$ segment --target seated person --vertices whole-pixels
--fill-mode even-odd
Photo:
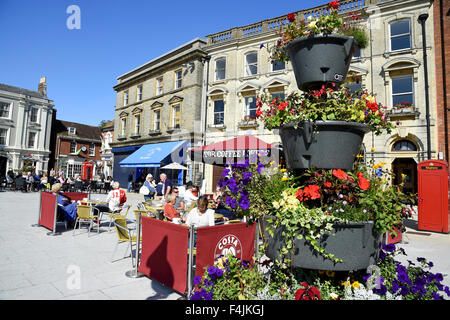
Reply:
[[[193,186],[192,184],[188,184],[186,188],[186,190],[184,196],[185,208],[188,210],[191,206],[192,202],[197,201],[198,199],[198,197],[193,194],[192,189],[193,191]]]
[[[110,191],[107,196],[106,201],[108,203],[109,209],[113,212],[119,212],[121,211],[124,204],[127,200],[126,194],[124,190],[120,189],[120,185],[119,182],[115,181],[114,183],[113,181],[113,190]]]
[[[61,187],[62,187],[60,183],[54,183],[51,190],[53,194],[57,196],[58,209],[57,212],[58,216],[63,217],[68,223],[69,221],[69,226],[73,227],[73,225],[77,217],[77,207],[78,203],[71,203],[71,199],[61,193]]]
[[[176,199],[175,205],[174,206],[177,212],[181,214],[183,213],[185,209],[185,205],[184,198],[183,198],[179,195],[179,191],[178,187],[173,187],[172,192]]]
[[[169,194],[164,205],[164,216],[166,216],[171,222],[173,218],[180,218],[180,216],[174,206],[176,203],[176,196],[173,194]]]
[[[183,220],[187,225],[193,225],[197,227],[210,226],[214,226],[215,224],[214,210],[208,208],[208,199],[202,195],[197,201],[197,207],[191,210],[188,214]],[[227,220],[226,218],[223,220]]]

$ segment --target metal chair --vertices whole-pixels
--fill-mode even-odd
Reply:
[[[137,240],[137,236],[131,234],[131,229],[129,229],[127,225],[127,221],[125,217],[117,217],[119,218],[115,218],[114,223],[115,228],[117,232],[118,238],[115,248],[111,257],[111,262],[114,262],[113,259],[119,243],[123,243],[127,241],[128,245],[125,252],[126,255],[129,247],[131,249],[132,267],[134,268],[135,266],[133,254],[132,250],[133,244],[135,244]],[[139,240],[142,241],[142,235]]]
[[[116,211],[107,213],[110,218],[110,223],[108,229],[109,232],[111,228],[111,226],[116,218],[126,218],[131,207],[131,205],[130,204],[126,204],[122,209],[121,211]],[[120,212],[125,212],[121,214]]]
[[[88,237],[90,233],[90,229],[92,228],[95,219],[98,219],[98,216],[91,215],[91,213],[92,207],[88,205],[78,205],[77,208],[77,217],[75,221],[73,233],[73,237],[75,234],[76,226],[78,221],[78,226],[80,230],[81,228],[81,224],[84,223],[89,223],[88,232]],[[99,222],[97,225],[97,233],[99,233]]]

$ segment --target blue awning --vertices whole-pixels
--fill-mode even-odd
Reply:
[[[183,147],[188,145],[188,141],[182,140],[184,141],[177,141],[161,143],[143,145],[137,150],[126,158],[120,162],[120,167],[160,167],[161,163],[166,157],[170,156],[170,162],[176,162],[181,163],[183,160],[185,152],[181,150]]]

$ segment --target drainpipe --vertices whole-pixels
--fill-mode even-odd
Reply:
[[[429,92],[428,71],[427,60],[426,45],[426,41],[425,22],[429,15],[426,13],[419,15],[418,20],[422,27],[422,32],[423,52],[424,68],[425,84],[425,88],[426,110],[426,118],[427,140],[427,157],[429,161],[431,158],[431,147],[430,126],[430,122],[429,99]]]
[[[207,116],[208,100],[208,96],[209,76],[209,65],[211,57],[212,56],[206,56],[202,58],[202,63],[206,62],[207,63],[206,70],[206,87],[204,93],[205,91],[205,100],[204,113],[205,111],[203,134],[202,145],[204,146],[206,145],[206,141],[207,121]],[[204,162],[202,165],[202,183],[205,178],[205,173],[206,165]]]

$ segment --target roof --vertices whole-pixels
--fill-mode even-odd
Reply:
[[[81,139],[97,140],[101,144],[101,139],[102,133],[101,128],[97,126],[93,126],[72,122],[60,120],[56,119],[55,123],[52,130],[54,130],[58,136],[66,136]],[[76,135],[69,134],[68,129],[70,127],[76,128]]]
[[[11,92],[15,93],[20,94],[41,98],[47,99],[48,98],[37,91],[34,91],[17,87],[8,85],[1,83],[0,84],[0,90]]]

